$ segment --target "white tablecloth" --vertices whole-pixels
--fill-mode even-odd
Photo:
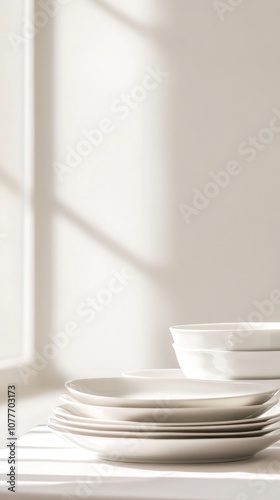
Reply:
[[[46,425],[36,427],[26,435],[19,439],[17,451],[17,494],[7,491],[6,475],[7,471],[7,450],[0,450],[0,499],[10,499],[14,497],[33,500],[42,499],[78,500],[82,499],[131,500],[270,500],[280,500],[280,442],[247,461],[222,464],[200,465],[155,465],[106,463],[96,460],[90,452],[73,447],[48,430]]]

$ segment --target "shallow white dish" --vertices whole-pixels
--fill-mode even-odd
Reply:
[[[241,437],[258,436],[280,429],[280,425],[278,421],[269,425],[265,426],[261,429],[233,431],[228,430],[226,431],[221,431],[216,429],[212,430],[204,430],[203,428],[199,430],[193,430],[172,432],[168,431],[146,431],[140,430],[140,431],[125,429],[127,430],[117,430],[97,429],[90,427],[86,427],[82,424],[74,423],[74,424],[58,416],[50,418],[49,423],[54,426],[63,431],[80,432],[87,436],[106,437],[115,437],[124,438],[128,437],[138,439],[178,439],[208,437],[206,438]]]
[[[71,412],[62,407],[56,407],[54,410],[54,416],[63,423],[80,426],[94,430],[100,431],[104,430],[115,431],[132,431],[137,432],[141,431],[152,432],[189,432],[200,431],[223,432],[248,431],[253,430],[259,430],[266,426],[280,421],[280,413],[270,417],[252,419],[230,422],[220,422],[180,424],[176,423],[172,424],[159,424],[151,422],[135,422],[131,421],[123,422],[114,421],[110,422],[73,415]]]
[[[280,411],[279,400],[276,398],[272,398],[271,405],[268,406],[268,403],[264,403],[268,409],[261,415],[257,417],[249,418],[238,420],[230,420],[207,422],[199,422],[195,421],[191,422],[172,422],[168,423],[160,422],[146,422],[110,420],[103,420],[81,416],[74,410],[69,409],[68,405],[61,405],[53,409],[55,416],[60,416],[72,422],[85,423],[93,424],[109,430],[120,429],[164,429],[162,430],[187,429],[191,428],[194,429],[209,428],[213,429],[218,426],[225,429],[233,429],[237,428],[242,429],[253,429],[272,423],[280,418]]]
[[[181,369],[174,368],[171,368],[167,369],[153,369],[137,370],[124,372],[122,375],[126,377],[145,378],[162,378],[167,379],[165,378],[185,379],[185,377]]]
[[[280,350],[280,322],[266,322],[252,323],[240,322],[238,323],[218,323],[181,325],[170,327],[170,331],[172,335],[175,344],[182,347],[197,349],[210,350],[214,349],[221,350],[239,350],[243,351],[250,350]]]
[[[280,351],[242,351],[192,350],[178,346],[173,344],[177,359],[180,366],[186,377],[190,379],[222,380],[259,379],[280,379]]]
[[[98,419],[104,421],[136,421],[140,422],[147,421],[155,423],[177,423],[200,422],[231,421],[260,416],[274,406],[273,398],[264,403],[259,405],[237,406],[230,406],[223,408],[219,407],[183,408],[168,408],[167,406],[162,408],[148,408],[100,407],[79,402],[72,396],[68,394],[60,395],[61,401],[66,405],[68,410],[73,411],[78,415],[86,417]]]
[[[266,378],[268,379],[259,379],[255,380],[255,378],[254,381],[258,383],[262,383],[266,385],[267,387],[268,388],[279,392],[280,390],[280,379],[270,379]],[[243,379],[238,379],[238,382],[246,382],[244,383],[252,382],[254,380]],[[277,397],[280,397],[278,396],[280,395],[276,394]]]
[[[98,378],[73,380],[66,382],[65,387],[79,401],[88,404],[103,406],[159,408],[164,407],[174,408],[185,407],[225,407],[229,405],[235,406],[260,404],[268,400],[275,393],[263,384],[256,384],[232,382],[223,382],[176,379],[143,379],[124,377],[115,377],[113,378]]]
[[[274,431],[265,435],[256,437],[225,438],[177,439],[149,439],[117,438],[86,436],[80,433],[63,432],[55,426],[50,424],[49,427],[61,437],[72,444],[92,451],[100,459],[134,463],[150,463],[157,464],[170,463],[174,464],[183,463],[199,463],[222,462],[234,461],[247,459],[279,440],[280,436],[279,431]]]

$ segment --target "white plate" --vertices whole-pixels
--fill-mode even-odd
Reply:
[[[230,422],[199,423],[195,422],[186,424],[178,423],[173,423],[167,424],[148,422],[141,422],[125,421],[127,422],[113,421],[109,422],[85,417],[77,416],[63,406],[60,406],[53,409],[55,417],[62,418],[64,422],[68,422],[74,425],[76,424],[84,426],[84,428],[93,428],[93,430],[109,430],[113,431],[117,430],[140,431],[180,432],[197,431],[203,430],[210,431],[247,431],[256,429],[260,429],[267,425],[280,421],[279,407],[277,407],[278,411],[274,416]]]
[[[186,377],[196,379],[227,380],[250,379],[280,379],[280,351],[239,351],[195,350],[179,347],[173,344],[177,359],[180,366]]]
[[[126,377],[145,378],[156,378],[154,379],[162,378],[166,379],[167,378],[186,379],[186,377],[183,373],[181,369],[151,369],[149,370],[141,370],[125,372],[122,375]],[[274,379],[257,379],[256,382],[258,383],[265,384],[268,389],[276,390],[280,390],[280,379]],[[239,382],[243,382],[248,383],[248,379],[238,379]]]
[[[123,377],[97,378],[66,381],[65,387],[75,398],[84,403],[102,406],[135,407],[149,407],[156,408],[164,406],[173,407],[225,407],[229,405],[235,406],[261,404],[267,400],[275,393],[262,384],[255,384],[232,382],[219,382],[178,379],[142,379]]]
[[[131,422],[112,424],[86,419],[78,420],[68,415],[67,417],[54,410],[54,418],[62,424],[74,426],[87,430],[91,430],[99,432],[107,431],[138,432],[154,432],[158,433],[167,432],[175,433],[190,432],[218,432],[216,433],[225,432],[239,432],[258,431],[263,430],[268,426],[273,424],[280,423],[280,414],[265,421],[256,421],[252,423],[244,421],[240,424],[190,425],[159,425],[148,422],[139,423]]]
[[[157,408],[141,408],[109,407],[100,407],[86,404],[79,402],[69,394],[65,394],[60,397],[61,401],[67,405],[67,409],[74,411],[78,415],[105,421],[136,421],[140,422],[147,421],[159,423],[178,423],[201,422],[231,421],[260,416],[275,405],[272,399],[260,405],[236,406],[230,406],[223,408],[219,407],[183,408],[171,408],[167,407]]]
[[[124,372],[122,375],[126,377],[143,378],[164,378],[171,379],[169,378],[181,379],[185,379],[185,375],[183,374],[182,370],[173,368],[175,369],[169,368],[171,369],[155,369],[137,370]]]
[[[240,322],[238,323],[222,323],[182,325],[170,327],[170,331],[172,335],[175,344],[182,347],[193,349],[214,350],[212,349],[240,351],[253,350],[280,350],[280,322],[266,322],[250,323]]]
[[[227,438],[180,439],[144,439],[122,438],[101,438],[90,436],[86,436],[80,433],[62,432],[53,425],[48,426],[61,437],[72,444],[92,451],[100,459],[124,462],[161,464],[164,463],[174,464],[183,463],[199,463],[222,462],[234,461],[247,459],[279,440],[280,436],[279,431],[275,431],[260,437]]]
[[[127,438],[125,437],[140,439],[172,439],[199,438],[203,437],[205,438],[242,437],[257,436],[266,434],[275,430],[280,430],[280,426],[279,422],[274,423],[266,426],[262,429],[247,431],[228,431],[223,432],[211,430],[211,431],[204,430],[198,431],[183,431],[171,432],[165,431],[161,432],[143,431],[117,430],[113,431],[104,429],[100,430],[92,428],[86,428],[81,424],[74,423],[73,424],[59,416],[57,417],[53,417],[48,421],[52,425],[63,431],[80,432],[87,436],[106,437],[112,437]]]

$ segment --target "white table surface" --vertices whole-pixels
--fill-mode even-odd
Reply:
[[[7,450],[0,450],[0,499],[10,499],[14,497],[33,500],[42,499],[78,500],[82,499],[133,500],[280,500],[280,442],[247,461],[205,465],[152,465],[100,462],[88,451],[76,448],[70,445],[49,430],[45,425],[40,425],[18,440],[17,459],[17,494],[7,491],[6,475],[7,471]]]

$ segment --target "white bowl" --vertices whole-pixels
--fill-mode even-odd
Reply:
[[[237,323],[219,323],[182,325],[170,327],[170,331],[172,335],[175,344],[179,346],[194,349],[211,350],[209,349],[222,350],[244,351],[249,350],[280,350],[280,323],[276,322],[250,323],[241,322]]]
[[[280,351],[234,351],[202,350],[193,350],[181,347],[174,344],[173,345],[179,365],[187,378],[192,379],[220,380],[269,379],[280,379]],[[277,387],[277,382],[274,387]]]

